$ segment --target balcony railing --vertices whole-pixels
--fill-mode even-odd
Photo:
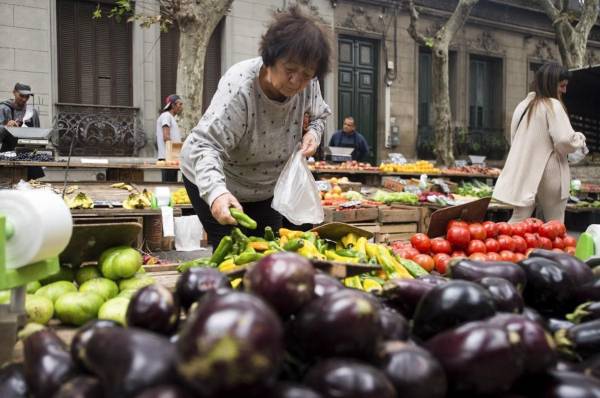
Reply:
[[[72,156],[136,156],[138,152],[147,142],[142,126],[139,109],[132,107],[68,104],[61,103],[56,104],[57,114],[54,124],[56,134],[53,141],[60,155],[64,156],[68,155],[71,144],[74,139]]]

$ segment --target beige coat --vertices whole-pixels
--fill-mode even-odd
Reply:
[[[548,165],[548,160],[559,162],[554,168],[561,171],[555,178],[560,178],[560,199],[569,198],[570,172],[566,154],[571,153],[585,145],[585,136],[573,130],[568,117],[560,101],[551,98],[551,107],[542,102],[537,105],[528,123],[528,115],[524,116],[517,129],[518,122],[530,101],[536,96],[532,91],[516,108],[513,114],[511,125],[511,147],[503,169],[494,188],[493,198],[505,203],[515,206],[532,206],[535,202],[536,195],[544,170]],[[553,150],[556,155],[551,157]]]

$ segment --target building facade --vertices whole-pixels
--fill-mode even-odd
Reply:
[[[110,11],[112,0],[0,0],[0,29],[3,39],[0,43],[0,97],[10,98],[15,82],[29,83],[36,94],[34,98],[44,127],[55,126],[60,134],[57,143],[62,154],[68,154],[74,136],[74,155],[155,156],[155,122],[164,96],[174,92],[177,51],[177,32],[161,33],[156,26],[148,28],[107,18],[91,19],[97,6],[106,13]],[[432,158],[431,57],[429,49],[418,46],[408,33],[409,17],[396,0],[296,0],[311,14],[332,30],[335,51],[331,72],[321,83],[325,99],[332,106],[333,114],[329,119],[326,141],[346,116],[353,116],[372,148],[371,162],[379,162],[395,151],[409,158]],[[483,154],[501,160],[507,147],[508,128],[514,107],[525,96],[534,71],[543,61],[560,61],[551,25],[546,16],[526,1],[486,0],[476,4],[468,21],[451,44],[450,65],[450,93],[458,152]],[[230,10],[213,34],[206,60],[204,99],[207,104],[222,73],[238,61],[257,56],[260,37],[274,12],[291,4],[290,0],[234,0]],[[454,8],[455,1],[420,0],[421,14],[418,26],[420,32],[430,36],[444,23]],[[600,33],[594,28],[588,45],[590,64],[600,63]],[[136,0],[135,5],[137,12],[157,12],[157,0]]]

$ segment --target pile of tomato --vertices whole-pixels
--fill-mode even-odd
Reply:
[[[392,248],[397,255],[406,258],[411,259],[429,271],[435,270],[441,273],[445,273],[449,260],[454,257],[468,257],[475,260],[484,261],[501,261],[518,262],[525,258],[531,249],[539,248],[575,254],[576,239],[566,234],[566,226],[559,221],[553,220],[545,223],[537,218],[529,218],[522,222],[513,224],[505,222],[494,222],[490,221],[469,223],[458,220],[453,220],[448,223],[445,237],[430,238],[426,234],[418,233],[412,236],[409,242],[403,241],[392,242]]]

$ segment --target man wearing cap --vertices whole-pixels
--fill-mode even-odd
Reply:
[[[11,127],[40,127],[40,122],[38,113],[36,109],[32,107],[28,109],[26,105],[29,99],[33,94],[30,86],[22,83],[17,83],[14,88],[13,92],[14,96],[14,100],[6,100],[0,103],[0,152],[11,151],[15,149],[18,139],[8,132],[4,126]],[[39,167],[28,167],[28,179],[36,179],[44,176],[43,170]]]
[[[165,160],[166,156],[166,144],[169,140],[174,143],[181,143],[181,135],[175,116],[181,113],[183,109],[183,103],[180,97],[176,94],[172,94],[165,98],[165,105],[160,116],[157,120],[156,129],[156,133],[158,156],[158,160]],[[163,170],[162,173],[163,181],[177,181],[177,174],[178,170]]]

